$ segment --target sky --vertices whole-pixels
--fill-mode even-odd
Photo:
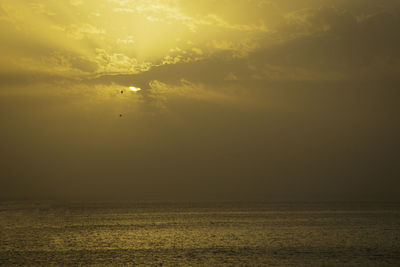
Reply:
[[[271,201],[282,200],[400,200],[400,164],[398,155],[400,147],[399,91],[400,79],[400,2],[396,0],[197,0],[5,0],[0,3],[0,198],[119,198],[146,201],[249,200]]]

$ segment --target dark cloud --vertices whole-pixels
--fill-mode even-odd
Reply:
[[[314,71],[323,72],[333,71],[337,74],[348,79],[361,79],[365,78],[386,79],[397,79],[397,70],[400,62],[399,53],[396,47],[400,46],[400,39],[396,33],[396,29],[400,23],[400,18],[399,14],[381,13],[373,15],[360,21],[346,12],[340,12],[331,8],[326,9],[321,9],[307,19],[307,27],[311,27],[311,34],[307,36],[297,38],[265,53],[264,51],[260,52],[255,55],[256,60],[262,58],[264,62],[298,67]],[[325,27],[328,30],[320,30]]]
[[[136,83],[141,86],[146,87],[151,80],[158,80],[170,83],[178,83],[182,78],[195,82],[216,84],[227,83],[225,77],[232,73],[241,80],[261,79],[266,81],[271,80],[310,80],[319,81],[324,80],[339,81],[368,79],[379,80],[389,80],[393,82],[398,82],[398,72],[400,65],[400,56],[399,52],[400,40],[397,29],[400,24],[400,16],[396,13],[378,13],[365,18],[360,21],[349,13],[332,8],[322,8],[308,12],[303,26],[290,24],[280,31],[279,35],[289,35],[294,32],[304,33],[295,38],[276,45],[266,45],[254,51],[244,58],[234,58],[227,52],[215,54],[210,58],[197,62],[181,63],[158,66],[142,74],[106,76],[99,78],[98,82],[111,81],[127,85]]]

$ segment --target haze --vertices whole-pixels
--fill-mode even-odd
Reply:
[[[396,0],[302,0],[267,1],[263,0],[84,0],[59,1],[41,0],[8,0],[0,2],[0,198],[125,198],[139,200],[399,200],[399,136],[400,34],[400,2]]]

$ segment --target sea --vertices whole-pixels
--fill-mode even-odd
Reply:
[[[146,202],[86,202],[0,201],[0,265],[5,266],[204,266],[400,266],[400,203],[376,202],[196,202],[191,203],[181,202],[156,203]]]

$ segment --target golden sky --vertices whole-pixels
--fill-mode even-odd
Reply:
[[[6,0],[0,2],[0,117],[3,127],[0,137],[3,148],[1,152],[4,194],[16,195],[45,192],[60,192],[59,185],[79,195],[114,188],[113,194],[122,188],[130,188],[141,196],[158,195],[165,186],[172,185],[171,196],[207,198],[265,198],[270,195],[280,197],[309,195],[309,188],[315,188],[316,195],[379,195],[391,189],[399,171],[391,168],[395,161],[393,154],[399,143],[395,137],[398,132],[397,105],[400,70],[400,2],[396,0],[200,0]],[[387,182],[377,189],[377,175]],[[360,190],[358,184],[365,179],[368,190]],[[128,89],[132,86],[143,90],[136,92]]]
[[[2,36],[0,70],[3,75],[24,75],[26,79],[44,80],[57,79],[61,77],[87,79],[100,76],[121,74],[128,75],[150,72],[147,79],[184,79],[196,73],[198,82],[206,83],[227,80],[265,80],[270,81],[285,80],[342,80],[367,78],[398,77],[397,55],[398,39],[397,28],[399,20],[398,14],[399,2],[388,0],[381,3],[374,1],[309,0],[305,1],[223,0],[218,1],[158,0],[91,0],[83,1],[17,0],[2,2],[0,6],[0,26]],[[161,66],[170,73],[156,73]],[[181,65],[187,73],[175,73]],[[214,66],[213,61],[218,61],[218,66]],[[153,70],[156,74],[150,77]],[[218,77],[213,77],[217,71]]]

